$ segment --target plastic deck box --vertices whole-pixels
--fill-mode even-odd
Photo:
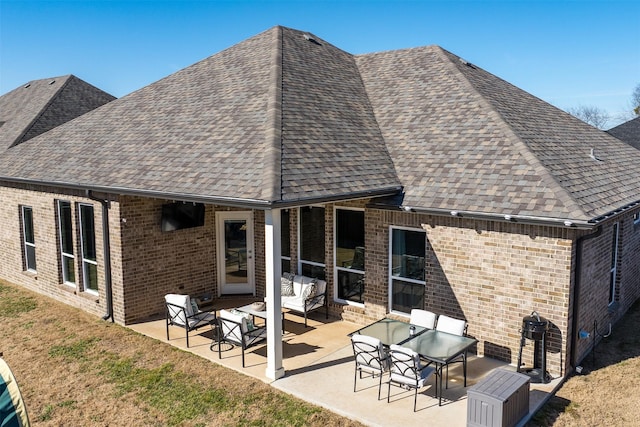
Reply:
[[[467,403],[467,427],[513,427],[529,412],[529,391],[530,377],[523,374],[503,369],[496,369],[480,382],[469,388]]]

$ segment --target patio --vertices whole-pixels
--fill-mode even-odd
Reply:
[[[325,320],[323,313],[311,313],[307,329],[302,318],[293,313],[287,313],[283,338],[283,352],[285,377],[273,382],[264,375],[267,363],[265,345],[250,348],[246,352],[246,368],[241,367],[240,349],[236,347],[222,352],[222,359],[218,359],[218,352],[210,350],[212,331],[206,327],[190,333],[190,346],[187,350],[184,330],[171,326],[169,344],[250,376],[271,384],[278,389],[347,417],[371,426],[401,425],[408,426],[424,425],[425,421],[434,426],[465,426],[467,417],[467,388],[463,387],[462,364],[453,364],[449,371],[449,388],[443,391],[443,403],[440,407],[434,393],[435,378],[430,379],[427,387],[423,388],[418,395],[417,412],[412,412],[413,392],[391,387],[391,403],[386,402],[387,385],[383,383],[382,400],[377,400],[378,379],[364,378],[357,382],[357,393],[353,392],[354,363],[349,334],[361,328],[361,325],[332,318]],[[494,359],[469,355],[467,379],[467,386],[473,386],[494,369],[502,367],[515,371],[515,367]],[[561,378],[555,378],[548,384],[531,384],[530,399],[530,415],[543,404],[561,383]],[[162,318],[128,326],[133,330],[166,343],[165,320]],[[253,300],[241,297],[216,300],[215,309],[238,307]]]

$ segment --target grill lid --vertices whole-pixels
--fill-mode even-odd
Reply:
[[[523,331],[533,333],[539,333],[547,331],[549,326],[549,322],[545,318],[540,316],[535,310],[530,316],[525,316],[523,319],[523,326],[522,324]]]

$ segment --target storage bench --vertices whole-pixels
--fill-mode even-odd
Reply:
[[[470,387],[467,393],[467,427],[513,427],[529,412],[529,392],[530,376],[504,369],[496,369],[476,385]]]

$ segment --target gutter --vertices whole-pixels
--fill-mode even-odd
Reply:
[[[599,225],[595,232],[579,237],[576,242],[576,258],[575,279],[573,297],[572,322],[571,335],[572,344],[571,345],[571,352],[569,356],[570,363],[574,370],[577,365],[577,349],[579,333],[578,332],[578,304],[581,288],[581,279],[582,259],[583,245],[585,241],[598,237],[602,234],[603,229],[602,225]]]
[[[105,315],[101,317],[105,321],[110,318],[112,323],[114,322],[113,311],[113,303],[112,280],[110,256],[110,240],[109,217],[110,200],[96,197],[93,195],[91,190],[86,190],[86,198],[100,202],[102,206],[102,222],[103,244],[104,261],[105,281],[105,289],[107,306]]]
[[[0,176],[0,180],[24,184],[35,185],[52,186],[84,191],[87,195],[94,191],[108,193],[188,202],[193,203],[215,204],[225,206],[264,210],[335,202],[337,201],[389,196],[395,195],[403,191],[401,186],[395,186],[386,188],[356,192],[350,192],[334,195],[300,198],[289,201],[271,201],[243,198],[219,196],[208,196],[182,193],[135,189],[124,187],[86,185],[55,181],[47,181],[23,178],[6,177]],[[93,200],[102,201],[101,199],[93,198]]]
[[[436,208],[428,208],[414,207],[402,205],[396,206],[372,203],[367,206],[374,208],[386,210],[399,210],[409,212],[448,217],[465,219],[495,221],[502,222],[550,226],[584,230],[593,230],[596,225],[591,219],[587,221],[570,219],[521,215],[501,214],[472,211],[456,210]]]

